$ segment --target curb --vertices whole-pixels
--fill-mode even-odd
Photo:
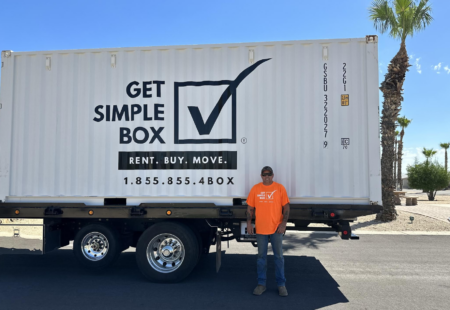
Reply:
[[[441,221],[449,224],[450,222],[447,220],[446,220],[439,218],[435,217],[422,213],[413,211],[399,210],[400,211],[407,212],[409,213],[421,215],[426,217]]]
[[[450,231],[363,231],[353,230],[353,233],[357,235],[416,235],[414,236],[421,235],[443,235],[450,236]],[[293,233],[300,234],[308,234],[312,235],[321,234],[329,234],[338,236],[337,232],[325,231],[289,231],[289,234]]]

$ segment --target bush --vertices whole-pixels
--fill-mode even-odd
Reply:
[[[444,167],[437,162],[432,163],[428,160],[422,163],[418,163],[417,159],[413,166],[409,165],[407,166],[408,182],[410,187],[414,189],[421,189],[427,192],[429,201],[433,201],[434,200],[437,190],[443,189],[447,187],[449,183],[450,176],[447,172]]]

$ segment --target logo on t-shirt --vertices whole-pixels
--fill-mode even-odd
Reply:
[[[268,192],[266,193],[267,195],[267,199],[269,199],[273,200],[273,196],[276,191],[276,190],[272,192]]]
[[[256,196],[260,198],[260,200],[273,200],[274,198],[274,194],[276,191],[276,190],[272,192],[262,192]]]

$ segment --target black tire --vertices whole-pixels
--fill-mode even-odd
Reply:
[[[208,241],[209,235],[209,233],[208,232],[206,236],[204,235],[200,235],[202,234],[198,233],[196,234],[199,246],[199,253],[198,257],[197,264],[201,261],[207,257],[210,251],[210,246]]]
[[[73,249],[74,254],[77,260],[82,266],[90,269],[103,270],[112,265],[118,258],[123,248],[122,241],[117,230],[109,226],[97,224],[92,224],[84,227],[77,233],[74,240]],[[97,251],[96,251],[98,243],[100,245]],[[82,246],[82,243],[86,245],[86,248]]]
[[[194,234],[195,234],[197,240],[198,246],[198,253],[197,264],[199,263],[202,258],[203,250],[203,244],[202,237],[199,232],[195,232]]]
[[[136,256],[137,264],[140,270],[145,277],[152,282],[167,283],[171,283],[180,282],[188,276],[197,264],[199,253],[199,245],[195,233],[188,227],[180,223],[165,222],[153,225],[146,230],[141,236],[138,242],[136,250]],[[166,248],[166,255],[162,252]],[[147,249],[152,246],[147,254]]]

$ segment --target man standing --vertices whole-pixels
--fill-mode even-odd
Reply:
[[[251,190],[247,199],[247,230],[248,234],[255,234],[251,221],[254,213],[255,215],[256,236],[258,248],[257,264],[258,284],[252,293],[255,295],[261,295],[266,289],[267,254],[269,238],[270,238],[275,259],[275,273],[279,294],[284,297],[288,295],[285,285],[286,280],[284,274],[284,260],[282,250],[282,241],[284,232],[285,232],[290,209],[288,196],[284,186],[273,181],[274,174],[271,167],[265,166],[261,171],[261,177],[263,182],[255,185]]]

